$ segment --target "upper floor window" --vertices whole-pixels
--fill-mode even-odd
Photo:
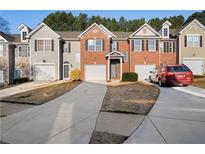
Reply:
[[[134,51],[142,51],[142,40],[138,39],[135,39],[134,42]]]
[[[103,51],[103,40],[88,40],[88,45],[87,43],[88,49],[88,51]]]
[[[117,41],[113,41],[112,44],[112,51],[117,51],[118,49],[117,48],[118,42]]]
[[[160,52],[164,52],[164,42],[160,42]]]
[[[168,52],[169,50],[169,52],[173,52],[173,42],[169,42]]]
[[[49,39],[44,39],[46,40],[42,39],[42,41],[40,38],[39,40],[35,40],[35,51],[53,51],[54,50],[53,47],[54,47],[53,44],[53,40]]]
[[[164,36],[168,36],[168,29],[166,28],[164,28]]]
[[[3,56],[3,44],[0,44],[0,56]]]
[[[187,47],[200,47],[200,36],[198,35],[192,34],[194,35],[187,35]]]
[[[63,46],[64,46],[64,52],[69,53],[70,53],[70,49],[71,43],[69,42],[65,42]]]
[[[25,40],[26,40],[26,38],[27,32],[22,32],[22,39]]]
[[[148,51],[156,51],[156,40],[151,39],[149,40],[148,41]]]

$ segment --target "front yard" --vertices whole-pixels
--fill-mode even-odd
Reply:
[[[130,119],[131,120],[129,117],[132,117],[138,115],[143,117],[143,116],[148,114],[150,110],[155,103],[158,97],[160,92],[159,88],[155,86],[140,82],[128,83],[120,82],[122,83],[120,83],[116,85],[108,85],[107,90],[101,109],[101,113],[97,121],[96,127],[93,133],[91,138],[90,143],[95,144],[106,144],[110,143],[114,144],[123,143],[129,136],[130,135],[118,134],[112,132],[100,131],[98,129],[100,125],[104,124],[108,124],[109,129],[107,129],[108,131],[111,127],[115,130],[118,127],[126,127],[124,128],[128,131],[132,130],[129,127],[134,124],[135,126],[135,122],[130,122],[133,124],[128,125]],[[108,113],[115,114],[113,115],[119,114],[119,118],[122,114],[122,116],[127,116],[129,121],[123,120],[118,121],[119,125],[117,126],[115,125],[116,121],[110,122],[113,119],[104,119],[104,121],[100,121],[99,119],[103,119],[102,115],[107,112]]]
[[[48,86],[36,89],[21,93],[12,95],[7,97],[1,98],[0,101],[4,102],[19,103],[32,104],[39,105],[47,102],[62,95],[71,90],[75,87],[79,85],[81,82],[82,81],[71,82],[67,81],[62,83]]]
[[[193,85],[194,86],[202,88],[205,88],[205,76],[194,76]]]

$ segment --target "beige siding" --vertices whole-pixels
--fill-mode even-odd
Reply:
[[[184,58],[201,57],[203,57],[205,61],[205,31],[200,28],[200,27],[196,25],[198,24],[193,23],[191,24],[187,27],[186,26],[186,30],[185,28],[183,32],[179,37],[180,41],[180,47],[179,52],[180,50],[181,63],[182,63]],[[191,47],[184,47],[184,36],[188,34],[198,34],[202,35],[202,47],[195,48]],[[204,72],[202,73],[205,73],[205,62],[204,63]]]

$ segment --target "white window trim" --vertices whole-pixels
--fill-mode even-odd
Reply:
[[[26,41],[27,39],[26,40],[26,35],[29,33],[26,31],[22,31],[22,39],[21,37],[22,41]],[[23,33],[25,32],[26,33],[25,38],[24,40],[23,38]]]
[[[169,42],[168,52],[172,52],[173,52],[173,42]],[[170,47],[171,47],[171,51],[170,51]],[[170,45],[171,43],[171,46]]]
[[[70,72],[71,64],[66,63],[64,64],[63,65],[63,80],[69,80],[70,78],[70,74],[71,70]],[[65,78],[64,74],[65,76],[64,71],[64,66],[67,65],[69,66],[69,70],[68,74],[69,72],[69,77],[67,78]]]
[[[134,52],[142,52],[142,40],[140,39],[134,39]],[[136,50],[135,45],[135,41],[139,41],[140,43],[140,50]]]
[[[37,42],[37,49],[38,49],[38,40],[43,40],[44,44],[43,45],[43,50],[38,50],[36,51],[39,52],[51,52],[52,50],[52,38],[37,38],[35,39]],[[51,42],[51,50],[50,51],[46,51],[45,48],[45,42],[46,40],[50,40]]]
[[[163,53],[164,53],[164,46],[164,42],[160,42],[160,52]],[[163,48],[161,48],[161,44],[163,47]],[[162,49],[162,50],[161,51],[161,49]]]
[[[117,50],[117,41],[113,41],[112,44],[112,51],[118,51]],[[115,50],[114,49],[115,46]]]
[[[200,37],[202,35],[198,34],[189,34],[185,35],[187,36],[187,47],[190,48],[200,48]],[[199,37],[199,43],[198,41],[199,45],[199,46],[195,46],[194,39],[194,37]],[[188,41],[188,37],[192,37],[192,45],[189,45]]]
[[[156,52],[156,40],[154,39],[149,39],[148,42],[148,51],[151,52]],[[150,41],[155,41],[154,45],[155,47],[155,49],[151,50],[150,51],[150,47],[149,44],[150,46]]]
[[[88,39],[87,44],[88,42],[87,46],[88,50],[88,52],[102,52],[103,50],[103,40],[101,39]],[[89,40],[91,40],[95,42],[94,45],[94,50],[91,50],[89,49]],[[96,42],[97,40],[101,41],[101,49],[99,50],[97,50],[97,47]]]

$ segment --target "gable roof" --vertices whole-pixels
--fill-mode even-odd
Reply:
[[[26,27],[30,33],[32,30],[32,29],[28,27],[28,26],[24,24],[20,24],[18,27],[19,31],[20,30],[24,27]]]
[[[101,24],[100,23],[100,27],[102,27],[105,31],[111,35],[111,36],[116,38],[116,36],[104,26]]]
[[[107,57],[112,56],[120,56],[120,57],[125,55],[117,51],[113,51],[109,53],[105,56]]]
[[[17,42],[17,43],[21,42],[20,38],[20,34],[7,34],[3,32],[0,31],[0,36],[2,36],[6,41],[11,42]]]
[[[161,37],[161,36],[156,30],[152,28],[149,24],[146,23],[144,24],[133,33],[128,37],[132,37],[142,29],[145,27],[149,28],[153,33]]]
[[[114,37],[110,34],[112,34],[108,29],[103,26],[98,25],[97,23],[94,23],[90,26],[77,37],[81,37],[88,31],[93,27],[95,26],[102,30],[102,32],[110,38],[110,37]],[[114,35],[114,34],[113,33],[113,35]]]
[[[51,31],[54,32],[57,37],[60,38],[60,36],[54,31],[44,23],[42,23],[38,25],[34,30],[30,32],[27,36],[30,37],[34,34],[40,29],[45,26],[47,28]]]

